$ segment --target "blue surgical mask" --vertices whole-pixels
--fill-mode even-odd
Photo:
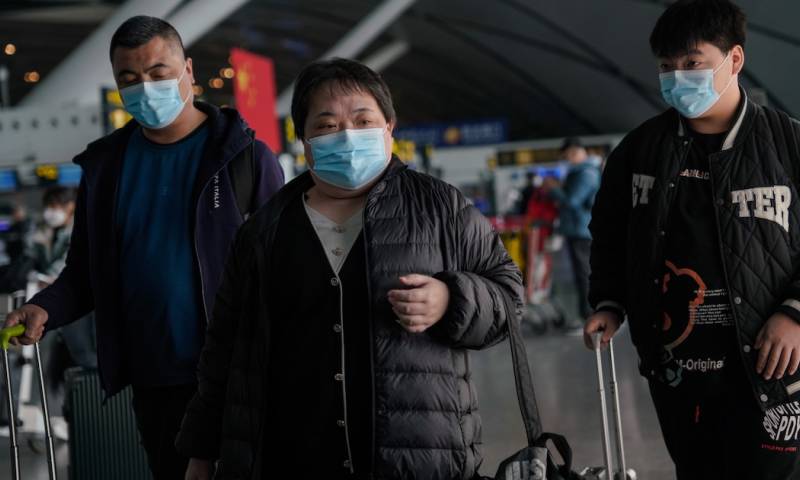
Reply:
[[[126,110],[144,127],[155,130],[167,127],[179,116],[190,97],[183,99],[180,94],[179,83],[186,71],[184,67],[184,72],[179,78],[152,82],[143,82],[121,89],[120,93]]]
[[[663,73],[659,75],[662,96],[666,103],[673,107],[682,115],[687,118],[697,118],[704,114],[714,105],[731,84],[733,80],[733,75],[723,90],[718,93],[714,87],[714,77],[730,57],[730,53],[716,69],[690,70],[677,70]]]
[[[311,149],[314,162],[312,170],[316,177],[328,184],[344,189],[356,190],[368,184],[377,178],[385,169],[388,163],[385,144],[385,136],[386,128],[373,128],[371,129],[347,129],[334,133],[312,138],[307,141]]]

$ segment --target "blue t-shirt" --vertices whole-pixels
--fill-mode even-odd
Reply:
[[[193,229],[195,210],[192,200],[197,171],[208,135],[208,127],[204,124],[187,137],[173,144],[162,145],[149,141],[139,128],[133,133],[126,150],[118,194],[116,220],[121,246],[120,265],[125,339],[132,383],[137,386],[177,385],[195,382],[196,365],[203,342],[204,320],[199,290],[200,280],[194,257]]]

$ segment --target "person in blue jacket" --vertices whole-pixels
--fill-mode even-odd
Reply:
[[[24,345],[38,340],[45,330],[53,330],[95,311],[100,382],[109,397],[130,384],[133,388],[133,406],[142,440],[155,480],[183,478],[188,460],[177,453],[173,443],[186,407],[196,390],[196,366],[231,240],[247,215],[261,205],[283,185],[283,173],[273,153],[262,142],[255,140],[238,112],[193,100],[193,59],[186,57],[180,35],[169,23],[155,17],[136,16],[123,23],[112,37],[110,48],[111,63],[124,105],[135,121],[91,144],[73,160],[82,167],[83,175],[78,194],[73,233],[65,268],[52,284],[7,318],[6,326],[25,323],[27,332],[19,339]],[[250,199],[244,209],[238,198]]]
[[[558,231],[565,239],[565,245],[570,258],[574,280],[578,295],[578,312],[581,318],[565,323],[565,331],[569,334],[582,335],[584,322],[593,312],[588,301],[589,271],[589,261],[591,242],[589,227],[594,198],[599,189],[601,176],[599,167],[589,154],[578,138],[566,138],[561,149],[570,166],[564,182],[561,186],[551,177],[545,180],[545,186],[550,197],[558,203],[559,211]]]

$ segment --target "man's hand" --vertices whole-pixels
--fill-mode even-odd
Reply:
[[[185,480],[210,480],[211,478],[213,465],[211,461],[194,458],[191,458],[188,464],[185,476]]]
[[[24,324],[26,328],[25,332],[22,336],[10,339],[10,343],[14,345],[29,345],[38,341],[43,336],[45,323],[48,321],[49,315],[45,310],[38,306],[30,304],[26,304],[20,308],[8,314],[3,328],[11,327],[18,324]]]
[[[591,350],[595,349],[593,337],[598,332],[603,332],[601,340],[601,348],[606,347],[619,328],[622,321],[617,314],[609,311],[599,311],[590,316],[584,328],[584,342],[587,348]]]
[[[782,378],[786,372],[791,376],[797,371],[800,364],[800,325],[787,315],[780,313],[774,313],[762,328],[756,339],[755,347],[759,352],[756,367],[756,371],[766,380]]]
[[[400,282],[409,289],[388,291],[388,299],[391,305],[400,325],[410,333],[419,333],[423,332],[438,322],[446,312],[449,302],[449,291],[447,285],[439,280],[432,277],[416,274],[411,274],[399,278]]]

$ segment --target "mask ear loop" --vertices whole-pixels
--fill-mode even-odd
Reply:
[[[389,124],[387,121],[387,125],[384,129],[384,134],[388,133],[390,140],[390,145],[386,163],[387,167],[391,162],[394,155],[393,148],[395,144],[395,140],[392,133],[393,133],[389,128]]]
[[[734,78],[734,74],[732,73],[726,85],[718,94],[720,97],[725,93],[732,83],[732,82]],[[722,68],[729,58],[732,58],[732,55],[729,51],[729,53],[723,61],[714,71],[714,75]]]
[[[185,63],[182,74],[178,77],[177,82],[178,89],[180,95],[180,83],[185,75],[187,70],[188,63]],[[182,105],[185,106],[188,102],[192,94],[191,91],[190,92],[184,100],[181,96],[182,101]]]

